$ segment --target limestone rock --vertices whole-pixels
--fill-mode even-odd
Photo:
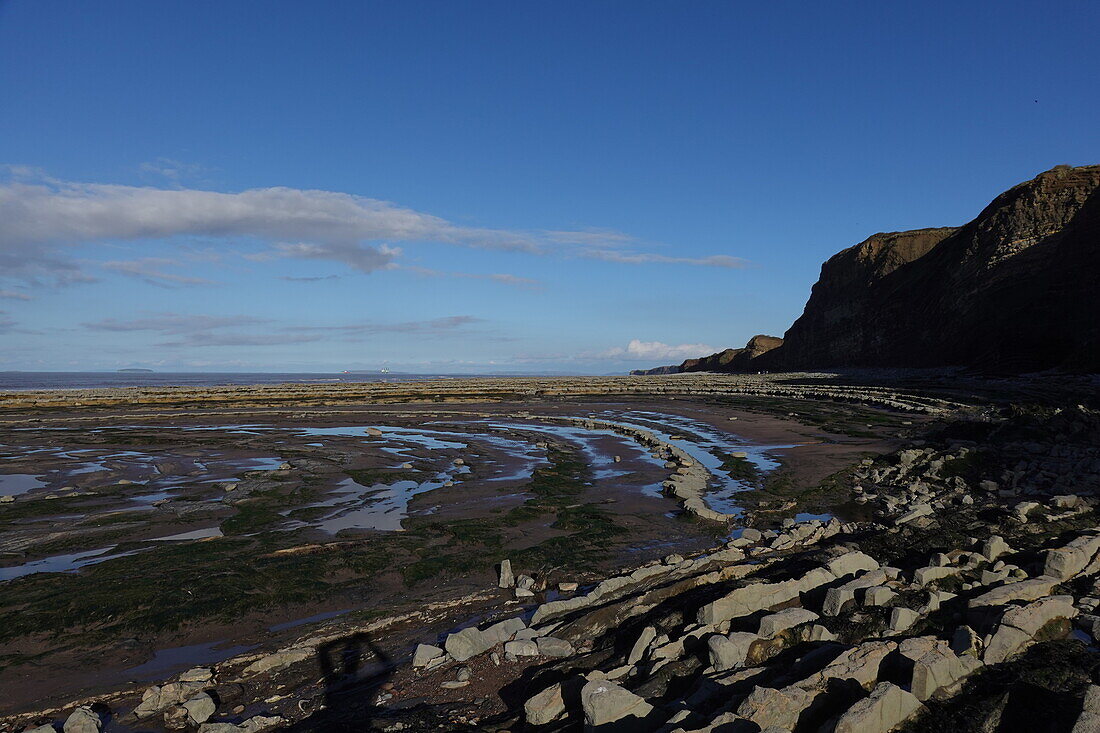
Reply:
[[[282,669],[303,661],[312,657],[315,652],[310,648],[295,648],[268,655],[254,662],[244,669],[244,674],[249,675],[270,672],[275,670]]]
[[[803,608],[789,608],[774,614],[767,615],[761,619],[758,633],[760,637],[771,638],[788,629],[807,623],[815,621],[819,618],[818,614]]]
[[[631,665],[637,664],[643,657],[657,635],[656,629],[651,626],[647,626],[642,631],[632,648],[627,659],[627,663]]]
[[[540,656],[551,657],[566,657],[571,656],[574,652],[573,646],[568,641],[554,637],[546,636],[536,638],[537,651]]]
[[[422,667],[427,666],[430,662],[444,654],[444,650],[436,646],[425,644],[418,644],[414,652],[413,663],[413,667]]]
[[[216,712],[216,704],[211,696],[207,692],[202,692],[184,702],[182,706],[187,712],[189,718],[197,725],[206,722]]]
[[[869,696],[855,703],[838,721],[834,729],[834,733],[887,733],[922,710],[923,705],[914,695],[889,682],[882,682],[876,686]]]
[[[500,563],[499,574],[498,587],[503,588],[510,588],[514,586],[515,582],[510,561],[506,559]]]
[[[99,716],[90,707],[82,706],[73,711],[67,718],[64,723],[63,728],[64,733],[99,733],[103,724]]]
[[[524,712],[527,723],[533,726],[545,725],[563,716],[567,710],[563,698],[562,685],[558,683],[551,686],[528,699],[524,705]]]
[[[620,686],[607,680],[592,680],[585,684],[581,691],[581,702],[586,724],[591,727],[609,726],[609,730],[619,729],[624,730],[639,730],[636,726],[653,712],[653,707],[643,699]]]

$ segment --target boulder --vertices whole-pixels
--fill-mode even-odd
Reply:
[[[212,697],[206,692],[202,692],[184,702],[182,706],[186,711],[189,718],[194,724],[199,725],[207,721],[216,711],[216,704]]]
[[[887,733],[895,728],[921,711],[923,706],[916,696],[889,682],[882,682],[875,687],[868,697],[857,702],[842,715],[836,724],[833,733]]]
[[[463,662],[488,650],[496,643],[490,640],[479,630],[475,627],[470,627],[447,636],[444,644],[446,652],[459,662]]]
[[[859,551],[852,551],[835,558],[828,562],[825,567],[837,578],[863,571],[878,570],[881,564],[868,555]]]
[[[968,606],[972,608],[1003,605],[1013,601],[1034,601],[1049,595],[1054,586],[1058,584],[1059,579],[1046,575],[1031,579],[1000,586],[969,600]]]
[[[566,711],[561,684],[557,683],[528,699],[524,705],[525,719],[529,725],[538,726],[547,724],[562,717]]]
[[[627,657],[627,664],[634,665],[640,661],[657,635],[656,629],[651,626],[647,626],[643,630],[636,641]]]
[[[520,640],[516,641],[510,641],[505,643],[504,648],[506,654],[510,654],[516,657],[535,656],[539,656],[539,651],[537,643],[531,640]]]
[[[538,655],[548,657],[566,657],[571,656],[574,652],[573,646],[567,641],[559,638],[546,636],[548,637],[538,637],[536,640]]]
[[[1018,653],[1031,643],[1036,633],[1049,623],[1058,619],[1073,619],[1079,611],[1073,606],[1073,596],[1052,596],[1021,607],[1012,607],[1005,611],[987,645],[982,658],[987,665],[1002,662]]]
[[[744,632],[734,632],[727,635],[716,634],[707,640],[711,665],[718,671],[727,671],[744,665],[752,645],[761,639],[755,634]]]
[[[63,729],[64,733],[99,733],[103,724],[99,716],[89,706],[81,706],[72,712],[65,721],[63,725]]]
[[[836,576],[825,568],[815,568],[799,578],[773,583],[757,583],[736,589],[729,594],[700,608],[697,617],[697,622],[703,625],[712,625],[767,609],[796,598],[801,594],[836,580]]]
[[[957,656],[944,641],[929,636],[906,639],[899,644],[899,654],[911,665],[910,690],[921,702],[929,699],[939,690],[954,692],[963,679],[981,667],[982,663],[974,657],[969,655]]]
[[[270,672],[275,670],[282,669],[303,661],[312,657],[314,653],[313,649],[303,647],[280,651],[257,660],[244,669],[244,674],[249,675]]]
[[[776,613],[765,616],[761,619],[758,632],[759,636],[766,638],[771,638],[782,632],[800,625],[813,622],[819,618],[818,614],[803,608],[789,608]]]
[[[653,707],[642,698],[609,680],[592,680],[585,684],[581,691],[581,702],[586,725],[604,731],[637,731],[642,723],[653,711]]]
[[[1071,733],[1097,733],[1100,729],[1100,686],[1090,685],[1087,690],[1083,702],[1083,708],[1073,728]]]
[[[430,662],[444,654],[444,650],[433,645],[423,644],[418,644],[414,652],[412,663],[414,667],[422,667],[427,666]]]
[[[506,559],[500,563],[499,574],[498,587],[503,588],[510,588],[514,586],[515,582],[510,561]]]
[[[896,634],[901,633],[907,630],[915,624],[919,620],[920,616],[917,612],[905,607],[896,607],[892,609],[889,621],[889,629],[891,633]]]
[[[1085,569],[1100,550],[1100,535],[1087,535],[1075,539],[1065,546],[1061,548],[1052,549],[1047,552],[1043,575],[1065,580],[1072,578]]]

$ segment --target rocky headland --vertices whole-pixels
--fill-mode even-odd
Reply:
[[[802,314],[781,338],[756,336],[745,349],[733,349],[657,370],[729,372],[786,371],[865,367],[968,367],[991,373],[1024,373],[1058,369],[1086,373],[1100,371],[1100,302],[1093,285],[1100,274],[1100,165],[1078,167],[1058,166],[1012,188],[995,198],[974,220],[962,226],[876,234],[826,261]]]

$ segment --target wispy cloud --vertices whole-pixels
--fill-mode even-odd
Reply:
[[[159,157],[154,160],[144,162],[138,167],[141,173],[165,179],[177,186],[185,182],[200,180],[211,169],[199,164],[185,162],[166,157]]]
[[[31,296],[21,292],[9,290],[4,290],[0,289],[0,299],[7,299],[27,301],[32,300]]]
[[[403,250],[393,243],[433,242],[480,249],[587,258],[625,264],[676,264],[715,267],[741,267],[745,262],[731,256],[683,257],[640,251],[638,242],[627,234],[600,229],[527,231],[464,226],[383,200],[339,192],[282,187],[260,188],[231,193],[180,187],[162,188],[60,181],[29,169],[8,167],[10,180],[0,186],[0,276],[32,282],[70,283],[94,279],[64,254],[65,248],[86,243],[202,237],[212,239],[244,239],[262,242],[267,248],[253,255],[256,259],[295,258],[337,262],[363,274],[395,268]],[[130,265],[131,275],[161,284],[198,284],[160,269],[142,274]],[[147,167],[178,181],[188,169],[181,163],[165,160]],[[526,286],[531,284],[513,275],[496,274],[473,277]]]
[[[124,275],[137,278],[147,283],[160,287],[171,288],[183,286],[204,285],[217,284],[213,281],[203,278],[191,277],[168,272],[163,268],[181,265],[178,261],[166,258],[141,258],[136,260],[122,261],[113,261],[102,263],[101,268]]]
[[[742,269],[750,265],[747,260],[726,255],[715,255],[699,258],[670,256],[654,253],[646,253],[626,252],[602,249],[582,251],[579,256],[587,258],[622,264],[649,264],[653,263],[668,264],[677,264],[738,269]]]
[[[17,323],[7,315],[6,311],[0,311],[0,333],[8,333],[16,330]]]
[[[466,315],[452,316],[417,321],[389,322],[364,321],[347,324],[305,325],[279,325],[270,319],[241,315],[227,316],[193,315],[170,313],[157,313],[129,320],[109,319],[83,323],[84,328],[92,331],[122,333],[129,332],[146,332],[153,333],[164,339],[154,345],[168,348],[222,346],[271,346],[306,343],[329,340],[357,342],[371,336],[379,334],[441,337],[456,333],[468,326],[481,323],[481,319]]]
[[[340,279],[339,275],[332,274],[324,276],[306,276],[302,277],[288,276],[280,276],[279,279],[290,282],[311,283],[315,282],[328,281]]]
[[[537,280],[505,273],[492,273],[488,274],[444,271],[416,266],[406,265],[398,268],[425,277],[438,277],[481,280],[486,280],[524,289],[538,289],[542,287],[542,283]]]
[[[440,336],[473,324],[479,323],[483,320],[467,315],[461,315],[418,321],[411,321],[390,323],[376,322],[363,322],[340,325],[318,325],[288,326],[285,331],[293,333],[326,333],[350,336],[362,336],[376,334],[408,334]]]
[[[270,323],[269,319],[238,315],[228,316],[190,315],[171,313],[158,313],[131,320],[121,320],[110,318],[81,324],[84,328],[95,331],[123,332],[140,331],[153,331],[165,334],[176,334],[191,333],[231,327],[252,326]]]
[[[629,360],[669,360],[676,361],[708,355],[717,351],[714,347],[703,343],[671,345],[656,341],[648,342],[633,338],[625,348],[615,347],[599,354],[604,358],[613,358]]]

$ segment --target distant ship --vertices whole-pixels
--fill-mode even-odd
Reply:
[[[383,374],[387,374],[391,371],[387,368],[383,368],[379,371]]]

